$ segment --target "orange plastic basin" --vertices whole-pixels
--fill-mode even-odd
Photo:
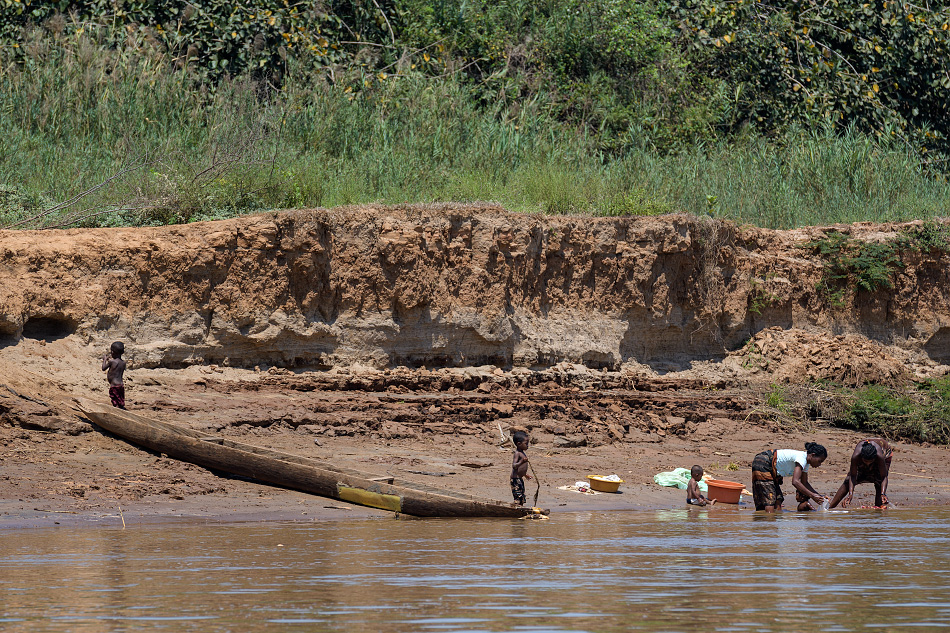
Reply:
[[[744,488],[744,484],[730,481],[710,479],[706,481],[708,488],[707,498],[717,500],[717,502],[735,504],[739,503],[741,493]]]

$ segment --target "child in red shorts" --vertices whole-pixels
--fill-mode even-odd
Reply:
[[[102,363],[102,370],[107,372],[107,379],[109,383],[109,395],[113,406],[121,409],[125,409],[125,395],[123,379],[124,372],[126,368],[126,361],[120,357],[124,352],[124,344],[121,342],[113,342],[110,348],[110,353],[103,356]]]

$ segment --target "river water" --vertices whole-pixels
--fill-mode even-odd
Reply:
[[[364,520],[347,522],[224,524],[170,524],[0,531],[0,631],[71,631],[416,631],[433,633],[471,631],[778,631],[923,630],[950,627],[950,509],[853,510],[847,513],[785,514],[773,517],[725,508],[637,512],[560,514],[548,521],[504,520]]]

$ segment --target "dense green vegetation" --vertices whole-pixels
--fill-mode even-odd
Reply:
[[[904,266],[903,253],[908,251],[937,256],[950,252],[950,227],[931,219],[922,223],[904,227],[893,239],[871,242],[853,239],[848,235],[831,229],[820,238],[806,243],[802,247],[824,260],[824,272],[816,290],[834,307],[843,307],[849,303],[845,300],[855,293],[866,292],[870,293],[894,287],[894,277]],[[769,298],[758,291],[753,293],[751,311],[759,312]]]
[[[950,206],[948,125],[950,14],[946,7],[924,8],[896,3],[782,1],[769,5],[741,0],[496,0],[359,0],[316,3],[204,0],[0,0],[0,227],[182,222],[277,207],[410,202],[494,200],[518,210],[554,213],[649,214],[686,210],[775,228],[842,221],[904,219],[947,215]]]
[[[950,378],[945,378],[919,383],[913,390],[889,389],[880,385],[869,385],[855,392],[846,416],[837,421],[839,425],[875,435],[943,444],[950,443]]]
[[[811,426],[809,420],[822,419],[838,427],[852,429],[873,436],[910,441],[950,445],[950,377],[922,381],[908,386],[891,386],[874,384],[852,387],[824,383],[794,386],[772,385],[762,398],[762,411],[787,429],[806,430]]]

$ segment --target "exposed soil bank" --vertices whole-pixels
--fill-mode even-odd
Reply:
[[[300,367],[367,365],[545,367],[564,361],[612,370],[631,363],[660,371],[681,370],[700,360],[719,360],[761,330],[771,327],[862,337],[906,351],[907,361],[924,370],[950,362],[950,272],[946,261],[908,252],[893,289],[861,294],[845,309],[831,309],[815,290],[823,265],[800,247],[822,233],[820,229],[778,232],[683,216],[614,219],[514,215],[492,206],[306,210],[171,227],[0,233],[0,336],[45,338],[69,335],[100,345],[114,338],[126,341],[135,367],[181,367],[197,363],[252,367],[261,363]],[[881,240],[896,233],[898,226],[838,226],[858,239]]]
[[[531,429],[535,466],[542,479],[541,504],[564,510],[681,506],[683,492],[653,486],[653,473],[699,462],[718,477],[747,482],[753,454],[768,447],[800,447],[807,438],[824,442],[832,456],[811,478],[830,494],[843,476],[857,435],[813,424],[806,432],[780,433],[756,411],[756,394],[769,381],[827,378],[854,383],[944,375],[950,368],[950,287],[946,257],[907,253],[892,290],[853,296],[848,309],[831,309],[815,290],[823,265],[800,247],[822,229],[776,232],[681,217],[618,219],[560,218],[512,215],[494,207],[458,206],[299,211],[178,227],[0,233],[0,524],[45,525],[79,520],[134,521],[179,515],[199,519],[305,519],[385,514],[224,477],[128,446],[92,430],[69,408],[71,396],[105,398],[99,360],[112,340],[125,340],[130,366],[126,384],[131,407],[161,419],[359,468],[506,499],[509,453],[497,445],[498,425]],[[945,503],[950,477],[946,448],[897,444],[889,497],[898,504]],[[617,473],[627,480],[623,494],[588,497],[556,488],[595,473]],[[858,239],[883,240],[899,226],[838,226]]]

